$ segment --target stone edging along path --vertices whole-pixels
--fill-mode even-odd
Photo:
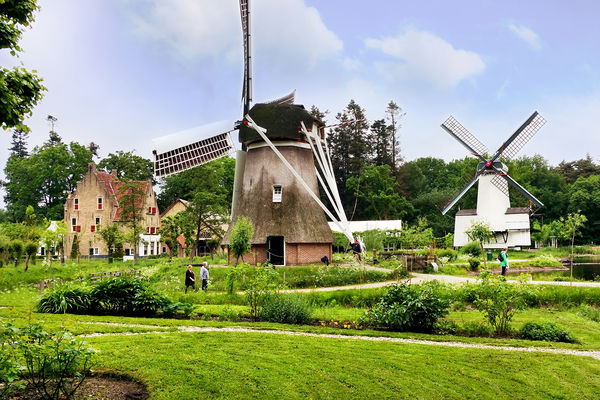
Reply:
[[[148,334],[188,332],[206,332],[235,333],[239,332],[248,333],[273,334],[295,336],[303,336],[307,337],[340,339],[370,341],[377,342],[386,342],[410,344],[451,347],[496,350],[538,353],[569,355],[591,357],[600,361],[600,351],[592,351],[548,348],[497,346],[471,343],[455,342],[445,342],[429,340],[409,339],[375,336],[371,336],[331,334],[324,334],[278,330],[231,327],[223,327],[225,328],[213,327],[178,326],[176,332],[168,330],[174,328],[171,326],[166,326],[164,331],[136,332],[106,333],[99,333],[79,335],[79,337],[125,336]],[[124,324],[116,323],[90,322],[83,322],[87,324],[97,324],[117,326],[133,327],[162,328],[154,325]]]

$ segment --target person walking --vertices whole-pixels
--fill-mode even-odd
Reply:
[[[500,252],[499,256],[501,269],[501,275],[505,277],[506,273],[506,271],[509,267],[509,264],[507,254],[507,248],[505,248]]]
[[[208,282],[209,278],[208,263],[205,261],[202,266],[200,272],[200,277],[202,281],[202,290],[206,292],[207,290]]]
[[[195,275],[193,271],[192,270],[192,266],[193,265],[189,264],[186,271],[185,282],[185,293],[187,293],[188,287],[191,286],[195,291]]]
[[[355,238],[354,243],[350,243],[350,246],[352,250],[355,260],[359,263],[361,263],[361,254],[362,250],[360,245],[357,239],[356,240]]]

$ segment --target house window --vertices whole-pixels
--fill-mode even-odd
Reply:
[[[162,253],[166,253],[167,251],[166,247],[164,245],[162,248]]]
[[[77,210],[79,209],[79,203],[78,198],[75,198],[74,201],[74,209]]]
[[[76,227],[77,223],[76,218],[72,218],[71,224],[72,226],[72,231],[74,232],[76,231]]]
[[[282,200],[282,186],[280,185],[274,185],[273,188],[273,202],[276,203],[281,202]]]
[[[131,255],[130,253],[130,249],[128,248],[124,250],[125,256],[129,256]]]
[[[95,232],[96,225],[95,227],[95,225],[91,225],[91,232]]]
[[[82,226],[78,225],[74,228],[77,228],[75,230],[76,232],[80,232],[81,231],[81,227]]]
[[[101,221],[102,220],[98,217],[96,217],[95,220],[95,225],[100,225]]]
[[[156,214],[157,210],[156,212],[156,207],[152,207],[152,213],[153,215]]]
[[[150,229],[150,233],[153,234],[155,234],[156,229],[155,227],[151,227]]]
[[[97,208],[98,210],[102,210],[103,208],[103,198],[99,197],[97,200]]]
[[[98,255],[99,253],[99,248],[94,248],[94,255]]]

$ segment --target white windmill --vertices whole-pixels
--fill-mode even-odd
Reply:
[[[508,183],[530,200],[530,203],[538,207],[543,207],[542,203],[512,178],[508,174],[508,167],[498,159],[512,159],[546,122],[536,111],[499,147],[492,157],[488,158],[488,149],[454,118],[450,116],[441,126],[473,155],[481,160],[477,167],[475,176],[443,210],[441,214],[446,214],[473,185],[478,182],[477,206],[475,210],[459,210],[455,217],[454,246],[462,246],[470,241],[466,233],[474,221],[488,223],[495,235],[494,239],[485,245],[486,248],[496,248],[526,246],[531,245],[529,217],[531,213],[531,207],[510,207]]]
[[[318,262],[324,256],[331,258],[331,245],[333,238],[325,214],[336,223],[349,240],[353,240],[337,189],[321,122],[312,117],[301,105],[294,105],[294,92],[279,99],[250,107],[252,100],[252,87],[250,41],[250,19],[249,0],[240,0],[244,53],[244,75],[242,95],[244,110],[242,121],[220,122],[155,140],[155,174],[160,177],[186,170],[232,153],[233,149],[230,133],[235,129],[239,129],[239,138],[243,149],[237,152],[230,229],[239,217],[248,217],[254,225],[254,233],[251,243],[256,262],[269,262],[277,265],[311,263]],[[318,187],[320,182],[333,207],[333,213],[320,201]],[[223,243],[229,244],[229,231],[225,236]],[[319,169],[315,168],[315,159]]]

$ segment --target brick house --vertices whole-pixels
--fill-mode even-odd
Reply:
[[[64,218],[67,228],[67,234],[65,238],[65,255],[70,255],[75,235],[78,236],[81,256],[100,257],[108,257],[108,251],[99,233],[100,228],[103,224],[112,223],[118,224],[122,231],[126,232],[130,229],[126,226],[126,221],[121,220],[121,209],[118,204],[121,194],[118,189],[124,183],[117,179],[116,174],[98,171],[94,163],[90,163],[87,171],[82,180],[78,182],[76,190],[69,194],[64,206]],[[145,256],[159,254],[160,246],[160,236],[157,232],[160,225],[159,211],[157,206],[156,197],[150,181],[136,181],[145,194],[141,206],[143,210],[143,220],[142,225],[145,233],[140,235],[139,256]],[[132,244],[124,243],[124,251],[126,256],[133,256],[134,251]]]
[[[177,199],[166,208],[160,215],[161,220],[169,216],[174,217],[179,213],[185,211],[188,207],[189,201],[182,199]],[[197,247],[194,253],[195,256],[201,256],[209,254],[209,248],[206,242],[216,237],[213,234],[207,231],[201,231]],[[185,239],[183,235],[178,236],[179,250],[177,257],[185,257]],[[161,252],[166,252],[167,248],[165,244],[162,244]],[[225,232],[228,228],[228,224],[223,224],[221,227]]]

